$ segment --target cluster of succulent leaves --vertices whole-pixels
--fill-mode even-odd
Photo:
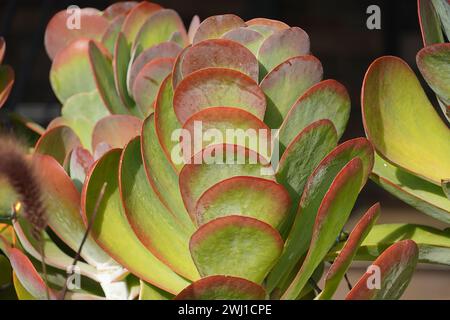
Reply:
[[[2,258],[0,268],[12,266],[14,285],[19,298],[45,298],[48,291],[51,298],[58,298],[66,279],[66,270],[86,233],[86,238],[77,267],[81,275],[81,289],[68,290],[67,299],[135,298],[146,299],[331,299],[353,260],[373,261],[381,269],[381,289],[369,289],[366,284],[370,273],[365,273],[348,295],[347,299],[395,299],[400,297],[410,280],[418,261],[450,265],[450,241],[448,232],[422,226],[405,224],[375,225],[381,209],[377,203],[369,208],[347,237],[341,234],[357,198],[378,160],[370,141],[363,137],[339,143],[348,120],[351,104],[346,89],[336,80],[324,80],[321,62],[310,54],[310,41],[305,31],[278,21],[261,18],[245,21],[232,14],[210,17],[201,22],[194,17],[188,32],[175,11],[147,2],[124,2],[115,4],[101,12],[90,8],[81,10],[81,29],[66,29],[69,12],[63,11],[51,18],[45,37],[45,44],[52,63],[50,78],[53,89],[62,106],[61,114],[42,132],[34,130],[40,136],[35,146],[32,159],[39,168],[47,208],[49,229],[43,233],[47,281],[43,280],[38,244],[30,235],[30,225],[18,215],[18,219],[0,229],[0,248],[7,258]],[[276,138],[280,145],[280,160],[275,169],[270,155],[262,155],[246,142],[204,144],[194,157],[224,152],[227,156],[258,159],[257,163],[233,164],[179,164],[173,161],[172,152],[177,145],[171,136],[178,128],[193,133],[195,121],[202,121],[204,131],[212,128],[224,133],[226,129],[279,129],[275,137],[260,137],[269,147]],[[320,294],[315,285],[322,278],[326,279]],[[332,263],[329,271],[324,275],[325,263]]]

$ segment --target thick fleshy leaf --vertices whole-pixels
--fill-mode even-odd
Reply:
[[[188,35],[189,43],[192,43],[195,35],[199,27],[201,22],[199,17],[200,16],[196,15],[192,18],[190,25],[189,24]]]
[[[119,169],[119,188],[125,211],[128,220],[135,233],[144,245],[149,250],[157,257],[179,274],[188,279],[193,280],[197,280],[199,276],[191,258],[188,245],[189,239],[194,229],[188,230],[178,220],[163,204],[159,199],[158,195],[153,189],[148,182],[141,155],[140,137],[135,137],[125,148],[122,154]],[[142,195],[147,195],[143,198],[142,199]]]
[[[315,85],[305,92],[293,106],[288,113],[280,128],[279,135],[279,140],[282,145],[287,146],[298,133],[313,122],[322,119],[327,119],[331,121],[336,129],[339,140],[344,132],[350,113],[350,106],[351,102],[347,91],[343,85],[334,80],[325,80]]]
[[[181,66],[184,58],[184,56],[191,46],[190,44],[189,46],[185,47],[178,55],[175,61],[172,73],[172,85],[175,90],[183,78],[183,75],[181,70]]]
[[[269,179],[274,179],[273,175],[270,175],[271,168],[270,163],[260,155],[253,151],[242,147],[243,146],[221,144],[208,147],[192,157],[191,163],[184,166],[179,176],[179,181],[182,198],[187,209],[193,220],[195,221],[195,206],[199,198],[204,192],[215,184],[223,180],[237,176],[251,176]]]
[[[153,114],[144,121],[141,134],[141,151],[147,176],[151,186],[161,201],[171,212],[175,216],[177,221],[191,234],[194,230],[194,225],[187,212],[182,199],[179,187],[178,175],[167,159],[158,140],[155,127],[155,120]]]
[[[96,9],[90,8],[84,8],[79,11],[79,15],[75,16],[72,10],[63,10],[54,15],[47,26],[45,34],[45,47],[50,58],[53,60],[59,52],[61,50],[68,47],[72,43],[78,39],[82,38],[100,41],[103,35],[109,26],[109,22],[106,18],[102,16],[101,12]],[[80,25],[76,25],[78,21]]]
[[[297,100],[305,93],[308,88],[322,80],[323,70],[322,65],[318,59],[312,56],[306,55],[291,58],[279,65],[268,74],[262,81],[260,85],[267,97],[267,110],[265,116],[265,121],[268,126],[272,128],[279,128],[288,112]]]
[[[431,44],[441,43],[445,42],[439,18],[434,8],[433,4],[431,0],[418,0],[418,9],[419,19],[424,46],[433,45]]]
[[[278,65],[292,57],[309,54],[310,48],[310,42],[308,34],[300,28],[296,27],[276,31],[263,42],[258,52],[258,59],[261,65],[260,74],[260,79],[261,79]]]
[[[164,42],[154,46],[143,51],[140,55],[136,57],[132,64],[129,68],[127,78],[127,86],[130,93],[132,93],[132,89],[135,81],[138,74],[146,64],[156,59],[165,58],[171,58],[175,59],[182,50],[180,46],[173,42]]]
[[[290,27],[286,23],[276,20],[264,18],[256,18],[246,21],[246,25],[251,26],[268,26],[276,30],[280,30],[289,29]]]
[[[290,193],[293,203],[297,203],[307,179],[314,169],[319,163],[337,144],[337,136],[336,131],[330,120],[319,120],[308,126],[298,134],[284,152],[280,160],[276,173],[277,181],[284,185]]]
[[[164,153],[169,163],[173,166],[177,173],[180,171],[183,165],[182,163],[175,165],[171,154],[174,149],[179,142],[179,137],[173,137],[174,132],[182,128],[176,116],[173,107],[173,96],[172,77],[170,74],[161,84],[155,103],[155,110],[154,114],[155,120],[155,126],[159,142]]]
[[[348,219],[361,187],[361,183],[363,178],[363,167],[361,159],[355,158],[348,163],[337,175],[323,199],[316,216],[312,234],[310,247],[300,270],[282,297],[282,299],[295,299],[303,289],[307,282],[335,242],[337,237]]]
[[[285,188],[281,185],[273,181],[255,177],[239,177],[239,176],[219,182],[204,192],[196,203],[195,214],[197,224],[201,225],[219,217],[233,215],[242,215],[252,217],[264,222],[270,225],[274,228],[278,228],[286,217],[291,203],[289,195]]]
[[[238,71],[224,68],[210,68],[197,71],[185,77],[179,84],[175,91],[173,99],[173,106],[178,119],[183,125],[191,115],[205,108],[220,106],[226,106],[240,108],[245,110],[253,114],[258,118],[263,119],[266,107],[266,100],[264,94],[255,81],[246,75]]]
[[[441,24],[442,28],[444,31],[447,38],[448,40],[450,37],[450,3],[446,0],[431,0],[432,3],[434,8],[440,19]]]
[[[222,143],[234,144],[249,148],[264,155],[269,159],[271,155],[271,131],[262,121],[252,114],[239,108],[227,107],[215,107],[201,110],[190,117],[183,126],[183,130],[188,130],[182,134],[189,134],[190,141],[182,141],[183,156],[185,161],[189,161],[193,155],[210,145]]]
[[[371,285],[371,278],[375,275],[373,269],[367,271],[350,292],[346,295],[346,300],[395,300],[399,299],[407,287],[413,275],[418,259],[418,248],[415,242],[411,240],[405,240],[394,244],[383,252],[383,254],[376,259],[371,266],[376,268],[375,271],[380,278],[380,289],[373,286],[369,287],[369,282]]]
[[[426,226],[410,224],[382,224],[380,225],[375,225],[361,245],[356,255],[355,260],[371,261],[378,257],[383,251],[391,245],[399,241],[410,239],[417,243],[419,249],[419,261],[423,263],[430,263],[450,266],[450,229],[441,230]],[[342,243],[333,248],[327,258],[332,259],[341,251]]]
[[[371,177],[372,180],[389,192],[415,208],[435,218],[450,224],[450,199],[447,199],[441,187],[427,181],[409,173],[406,171],[384,160],[378,155],[375,156],[375,165]]]
[[[129,44],[134,43],[136,37],[139,31],[149,17],[163,8],[160,5],[146,1],[142,1],[132,9],[130,10],[122,27],[122,31],[124,34]]]
[[[279,284],[281,279],[288,273],[295,268],[301,258],[307,251],[310,244],[315,219],[322,201],[338,173],[354,158],[357,157],[362,160],[363,170],[363,179],[361,185],[361,189],[366,182],[373,166],[374,151],[369,141],[364,138],[358,138],[344,142],[338,146],[326,156],[314,170],[306,182],[294,223],[287,238],[284,252],[268,277],[267,286],[270,292]]]
[[[131,112],[124,104],[118,94],[115,87],[114,74],[111,57],[105,48],[100,44],[89,40],[88,46],[89,60],[93,71],[97,89],[104,103],[113,114],[127,114]]]
[[[53,91],[61,103],[65,103],[67,99],[76,94],[86,92],[91,92],[96,89],[96,84],[94,75],[91,66],[89,56],[89,40],[84,38],[73,42],[68,46],[64,48],[55,56],[50,73],[50,80]]]
[[[173,33],[180,32],[181,42],[179,45],[184,47],[188,42],[187,34],[183,23],[177,12],[171,9],[163,9],[156,12],[149,17],[143,25],[136,37],[136,39],[133,45],[133,51],[137,53],[137,55],[147,49],[156,45],[170,40]]]
[[[171,300],[173,297],[173,295],[160,289],[159,288],[144,281],[140,280],[140,285],[139,300]]]
[[[92,147],[94,151],[102,143],[106,143],[111,148],[122,148],[133,138],[139,135],[142,125],[142,120],[133,116],[123,115],[110,115],[98,121],[94,128],[92,139]]]
[[[246,27],[241,27],[229,31],[222,36],[223,39],[228,39],[237,42],[241,44],[251,51],[256,57],[260,47],[262,43],[265,39],[264,35],[256,31]]]
[[[0,67],[0,108],[4,105],[12,89],[15,78],[15,74],[13,69],[9,66],[5,65],[1,66]]]
[[[38,141],[35,147],[35,153],[44,155],[48,155],[54,158],[60,165],[65,166],[67,165],[69,160],[71,151],[76,147],[81,146],[81,143],[78,137],[72,129],[66,126],[57,126],[45,132]]]
[[[258,61],[251,51],[244,46],[234,41],[223,39],[212,39],[203,41],[194,45],[186,51],[182,62],[181,69],[182,75],[186,76],[198,70],[214,67],[217,68],[227,68],[239,71],[249,76],[256,82],[258,81],[259,67]]]
[[[138,277],[161,288],[166,291],[176,294],[186,287],[189,283],[175,273],[167,266],[150,253],[135,235],[124,213],[120,197],[118,182],[119,165],[121,150],[115,149],[105,154],[101,159],[97,161],[94,167],[88,176],[83,189],[82,198],[82,210],[86,220],[90,218],[92,214],[99,195],[106,182],[106,187],[105,192],[95,219],[91,233],[94,238],[105,251],[118,262]]]
[[[172,58],[159,58],[151,61],[144,66],[137,75],[132,88],[132,93],[135,100],[142,113],[147,117],[154,109],[154,102],[159,91],[161,82],[171,73],[173,67],[174,59]]]
[[[441,98],[446,105],[450,105],[450,43],[445,43],[443,44],[437,44],[423,48],[417,55],[417,64],[424,78],[437,95]]]
[[[65,103],[61,111],[64,123],[72,129],[79,138],[83,146],[87,149],[93,151],[91,143],[92,143],[92,136],[94,128],[97,122],[110,114],[98,93],[95,89],[94,91],[81,93],[71,96]]]
[[[119,15],[112,20],[108,28],[105,32],[103,36],[101,41],[103,45],[107,48],[109,53],[112,55],[114,54],[114,50],[117,39],[122,27],[125,20],[126,16],[122,15]]]
[[[257,283],[261,283],[280,254],[283,247],[283,241],[278,232],[269,225],[256,219],[242,216],[228,216],[213,220],[201,226],[194,234],[191,239],[190,244],[191,253],[195,263],[200,273],[203,277],[217,274],[222,275],[228,275],[240,277]]]
[[[240,27],[245,27],[246,25],[244,21],[239,17],[235,15],[231,14],[226,14],[224,15],[218,15],[209,17],[202,22],[198,28],[193,39],[194,44],[204,40],[217,38],[221,38],[222,35],[231,30]]]
[[[132,114],[140,116],[140,112],[136,110],[136,106],[134,102],[130,96],[128,92],[127,85],[127,75],[129,64],[131,57],[130,51],[130,47],[123,33],[119,33],[115,45],[113,63],[113,69],[114,75],[115,87],[120,98],[125,106],[129,109]]]
[[[367,135],[380,155],[402,168],[434,183],[440,185],[442,179],[450,178],[450,130],[442,121],[430,103],[427,97],[414,73],[404,61],[398,58],[389,56],[377,59],[369,68],[364,79],[362,94],[362,103],[364,124]],[[422,130],[418,124],[422,123],[433,130]]]
[[[69,170],[70,176],[76,187],[80,192],[85,179],[85,178],[91,167],[94,162],[94,158],[88,150],[80,147],[77,147],[72,150],[69,165]]]
[[[18,299],[20,300],[24,300],[29,301],[36,300],[24,287],[20,282],[15,273],[13,271],[13,279],[14,289]]]
[[[103,12],[103,16],[108,19],[111,20],[117,17],[117,16],[124,15],[128,14],[138,3],[137,1],[123,1],[121,2],[115,3],[107,7]]]
[[[214,276],[210,276],[197,281],[186,288],[175,297],[176,300],[264,300],[266,295],[264,288],[257,284],[248,280],[240,278],[220,275],[216,275]]]
[[[362,242],[370,231],[380,214],[380,206],[378,202],[368,210],[356,225],[350,234],[344,246],[334,261],[327,274],[325,280],[325,285],[319,296],[319,299],[331,299],[348,269],[358,249]]]

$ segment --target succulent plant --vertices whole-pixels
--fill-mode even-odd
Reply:
[[[363,119],[367,136],[373,144],[376,150],[375,162],[372,178],[385,189],[407,203],[431,216],[444,222],[450,223],[450,199],[447,185],[450,174],[450,130],[445,120],[445,115],[449,121],[450,89],[450,43],[446,42],[450,35],[450,4],[445,0],[418,0],[418,7],[424,47],[417,55],[417,65],[424,78],[436,95],[443,112],[442,118],[438,114],[422,88],[418,79],[407,63],[399,58],[390,56],[377,59],[369,68],[365,77],[362,92]]]
[[[50,78],[56,95],[63,105],[62,116],[52,121],[35,146],[32,161],[39,168],[49,227],[43,235],[48,281],[43,281],[38,244],[30,235],[31,226],[19,213],[0,235],[0,248],[10,260],[14,274],[14,284],[19,298],[44,298],[47,290],[51,298],[64,298],[66,268],[72,266],[76,251],[83,258],[75,264],[81,276],[81,288],[69,288],[65,299],[121,298],[160,299],[331,299],[353,260],[372,260],[381,271],[381,289],[368,289],[366,273],[348,295],[348,299],[395,299],[400,297],[410,280],[417,262],[450,264],[449,233],[417,225],[374,225],[380,213],[380,204],[372,205],[348,236],[342,232],[360,192],[372,171],[374,156],[373,146],[366,138],[358,138],[338,144],[349,118],[350,100],[345,87],[334,80],[322,80],[323,70],[320,61],[311,54],[307,32],[279,21],[260,18],[245,21],[232,14],[210,17],[201,22],[195,17],[187,33],[177,13],[148,2],[116,3],[102,12],[92,9],[81,9],[81,29],[70,30],[65,27],[68,14],[65,10],[54,16],[48,26],[45,39],[47,51],[53,62]],[[319,294],[317,284],[328,261],[332,266],[325,276],[325,285]],[[16,202],[12,190],[3,203],[6,209]],[[224,141],[230,128],[240,133]]]

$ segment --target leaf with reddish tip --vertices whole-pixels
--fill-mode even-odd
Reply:
[[[117,17],[117,16],[124,15],[128,14],[135,6],[139,4],[137,1],[125,1],[121,2],[115,3],[107,7],[103,12],[103,16],[108,19],[111,20]]]
[[[450,105],[450,62],[450,43],[445,43],[443,44],[438,44],[426,47],[419,51],[416,59],[418,68],[429,85],[434,91],[443,101],[446,105]]]
[[[283,246],[283,241],[278,232],[269,225],[256,219],[242,216],[228,216],[213,220],[201,226],[192,236],[190,242],[190,250],[195,263],[202,277],[214,275],[229,275],[243,278],[254,282],[260,284],[264,279],[273,264],[281,253]]]
[[[433,4],[431,0],[418,0],[418,10],[419,20],[424,46],[432,45],[432,44],[445,42],[439,18],[434,8]]]
[[[15,74],[13,69],[9,66],[5,65],[1,66],[0,67],[0,108],[4,105],[12,89],[15,78]]]
[[[183,42],[178,44],[185,46],[188,42],[187,34],[183,23],[177,12],[171,9],[163,9],[156,12],[149,17],[143,25],[136,37],[135,41],[133,44],[133,50],[138,55],[145,50],[156,45],[170,40],[173,33],[180,32],[180,36]]]
[[[94,161],[93,157],[89,151],[85,149],[80,147],[75,147],[71,153],[69,169],[70,176],[72,180],[76,186],[79,191],[81,191],[85,178],[92,165]]]
[[[179,276],[147,250],[136,236],[127,219],[121,202],[118,183],[119,165],[121,150],[113,149],[104,155],[101,159],[97,161],[86,179],[82,194],[82,208],[85,219],[90,219],[101,190],[106,182],[106,189],[94,222],[91,233],[93,237],[97,242],[111,257],[138,277],[170,293],[177,294],[190,283]]]
[[[94,150],[102,143],[107,143],[112,148],[122,148],[133,138],[139,135],[142,125],[142,120],[133,116],[123,115],[110,115],[98,121],[94,128],[92,139],[92,147]]]
[[[411,240],[404,240],[394,244],[386,250],[372,264],[371,269],[367,271],[350,292],[346,295],[346,300],[395,300],[399,299],[407,287],[413,275],[418,259],[418,248],[415,242]],[[381,287],[377,288],[372,286],[369,289],[369,282],[371,285],[371,279],[374,275],[374,267],[376,273],[380,278]]]
[[[145,50],[140,54],[138,55],[129,68],[127,78],[127,83],[128,91],[132,94],[132,89],[137,76],[144,66],[150,62],[156,59],[165,58],[171,58],[176,59],[178,55],[182,50],[180,46],[173,42],[164,42],[159,44]]]
[[[309,89],[300,97],[287,114],[280,128],[279,135],[279,140],[282,145],[287,146],[298,133],[313,122],[322,119],[327,119],[331,121],[336,129],[339,141],[344,131],[349,118],[351,103],[350,98],[344,86],[335,80],[325,80],[315,85]]]
[[[277,66],[288,59],[294,57],[309,54],[310,48],[310,42],[309,37],[305,31],[297,27],[290,28],[276,31],[263,42],[258,52],[258,59],[261,65],[260,72],[260,79],[263,79],[263,77]]]
[[[310,247],[300,270],[284,294],[282,295],[282,299],[295,299],[304,287],[316,269],[335,242],[337,237],[346,223],[361,188],[361,184],[363,177],[363,165],[361,159],[355,157],[341,170],[333,181],[329,189],[325,195],[318,210],[313,229]]]
[[[122,27],[122,31],[124,34],[129,44],[134,43],[137,35],[141,28],[149,17],[163,8],[160,5],[146,1],[142,1],[132,9],[130,10]]]
[[[255,81],[246,75],[238,71],[224,68],[209,68],[194,72],[184,78],[179,84],[175,91],[173,99],[173,106],[178,119],[183,124],[195,113],[203,109],[210,107],[224,106],[240,108],[253,114],[258,118],[263,119],[266,108],[266,100],[264,94]]]
[[[99,43],[95,43],[89,40],[88,47],[89,59],[94,76],[97,89],[104,103],[113,114],[129,114],[130,110],[126,107],[120,98],[116,90],[115,84],[113,67],[111,58],[105,47]]]
[[[52,157],[61,165],[65,167],[68,163],[71,151],[76,147],[81,146],[81,143],[78,137],[72,129],[66,126],[58,126],[46,131],[40,138],[36,144],[35,149],[35,153],[44,155],[48,155]]]
[[[195,221],[195,206],[197,201],[204,192],[215,184],[226,179],[237,176],[249,176],[260,177],[273,180],[274,176],[269,174],[272,170],[270,163],[257,153],[241,146],[221,144],[208,147],[192,157],[190,164],[185,165],[179,175],[179,181],[182,198],[187,209],[193,220]]]
[[[20,282],[15,273],[13,271],[13,279],[14,289],[18,299],[21,300],[31,301],[32,300],[36,300],[24,287]]]
[[[186,288],[175,297],[175,300],[264,300],[266,296],[264,288],[257,284],[246,279],[229,276],[215,275],[214,276],[210,276],[197,281]]]
[[[198,28],[194,36],[193,41],[194,44],[204,40],[217,38],[221,38],[222,35],[231,30],[240,27],[245,27],[246,25],[244,21],[239,17],[235,15],[231,14],[227,14],[223,15],[218,15],[209,17],[202,22]]]
[[[378,202],[368,210],[356,225],[350,234],[344,246],[328,271],[325,281],[325,286],[317,299],[331,299],[341,281],[348,269],[358,249],[380,215],[380,206]]]
[[[3,37],[0,37],[0,64],[2,64],[5,54],[6,48],[6,43]]]
[[[178,55],[175,60],[175,61],[172,73],[172,85],[175,90],[176,88],[183,78],[183,73],[182,75],[181,67],[184,57],[186,53],[192,46],[190,45],[186,47],[178,54]]]
[[[271,71],[262,81],[260,85],[267,98],[267,110],[265,116],[265,121],[268,126],[272,128],[279,128],[288,112],[294,104],[306,91],[311,86],[321,81],[323,73],[323,69],[319,60],[313,56],[300,56],[292,58],[284,62]]]
[[[129,109],[132,114],[139,116],[141,113],[137,110],[135,110],[136,106],[133,100],[130,96],[128,92],[127,85],[127,74],[131,57],[130,52],[130,46],[127,41],[124,35],[120,32],[118,35],[115,45],[113,60],[113,67],[115,87],[118,94],[121,100],[125,106]]]
[[[192,224],[190,230],[185,227],[163,204],[159,199],[158,195],[148,182],[141,155],[140,137],[135,137],[125,148],[122,154],[119,167],[119,189],[127,218],[136,235],[147,249],[173,270],[184,277],[191,280],[197,280],[199,276],[191,257],[188,245],[189,239],[193,231]],[[144,199],[141,195],[145,195]]]
[[[147,116],[154,111],[154,102],[160,88],[161,82],[171,73],[174,62],[174,58],[159,58],[151,61],[144,66],[137,75],[133,85],[132,92],[134,98],[142,113]]]
[[[190,117],[181,129],[188,130],[182,134],[189,134],[190,141],[182,142],[182,148],[185,161],[189,161],[192,155],[199,152],[208,145],[222,143],[234,144],[249,148],[264,155],[269,159],[271,155],[271,130],[262,121],[252,114],[239,108],[229,107],[215,107],[201,110]],[[219,134],[221,132],[221,141],[214,140]],[[230,134],[230,130],[234,130]]]
[[[429,101],[418,80],[414,73],[404,61],[399,58],[388,56],[377,59],[369,68],[364,79],[362,91],[362,110],[365,130],[367,135],[380,155],[400,167],[435,184],[440,185],[442,179],[450,177],[450,130],[441,119]],[[424,124],[433,130],[424,130],[417,124]]]
[[[102,38],[101,43],[107,48],[109,53],[112,55],[114,54],[114,49],[118,36],[121,31],[121,29],[125,20],[126,16],[122,15],[119,15],[112,20],[108,28],[105,32]]]
[[[155,103],[155,127],[157,134],[158,140],[167,159],[176,171],[177,173],[181,170],[183,163],[174,164],[171,153],[178,144],[179,142],[179,137],[173,138],[173,134],[182,127],[176,116],[173,107],[173,98],[172,77],[170,74],[161,84]]]
[[[200,42],[194,45],[186,51],[182,61],[181,70],[182,75],[186,76],[198,70],[214,67],[217,68],[227,68],[239,71],[249,76],[256,82],[258,81],[259,66],[258,61],[251,51],[239,43],[230,40],[222,39],[211,39]]]
[[[97,41],[101,41],[102,37],[109,25],[109,21],[101,15],[101,12],[96,9],[90,8],[82,8],[77,15],[79,18],[79,26],[74,25],[75,21],[72,10],[63,10],[54,15],[48,24],[45,33],[45,37],[44,41],[46,50],[51,60],[53,60],[59,52],[61,50],[68,47],[73,42],[81,38],[89,39]]]
[[[283,30],[291,28],[286,23],[276,20],[264,18],[255,18],[250,20],[246,21],[246,25],[251,26],[257,25],[258,26],[268,26],[273,28],[277,30]]]
[[[192,18],[190,25],[189,24],[188,35],[189,43],[193,43],[193,40],[196,33],[199,27],[201,22],[199,17],[200,16],[196,15]]]
[[[450,2],[447,0],[430,0],[432,3],[434,8],[440,19],[440,22],[447,39],[449,39],[450,37]]]
[[[153,114],[144,121],[142,128],[141,136],[142,156],[147,177],[152,187],[162,202],[171,212],[184,227],[187,230],[192,233],[194,230],[194,225],[187,212],[183,202],[178,184],[178,175],[167,159],[158,140],[155,127],[155,120]]]
[[[228,39],[237,42],[241,44],[251,51],[254,56],[256,56],[262,43],[265,39],[264,35],[263,35],[257,31],[251,29],[246,27],[241,27],[229,31],[222,36],[223,39]],[[260,78],[258,77],[257,81]],[[259,68],[258,71],[259,74]]]
[[[262,221],[270,225],[274,228],[278,228],[286,217],[291,204],[289,194],[283,186],[273,181],[256,177],[241,177],[237,176],[220,182],[214,185],[202,194],[196,204],[195,213],[197,224],[201,225],[219,217],[233,215],[240,215],[252,217]]]
[[[364,138],[359,138],[347,141],[334,148],[317,166],[306,182],[295,218],[294,223],[287,238],[284,252],[268,277],[267,284],[268,290],[272,291],[289,272],[294,269],[302,257],[307,251],[310,243],[314,225],[314,221],[322,201],[328,191],[336,176],[351,160],[357,157],[362,160],[363,170],[363,177],[360,189],[364,186],[372,169],[374,160],[374,153],[373,148],[368,140]]]
[[[144,281],[140,280],[139,300],[171,300],[173,297],[173,295],[158,288]]]
[[[64,124],[70,127],[80,139],[81,142],[84,147],[89,150],[93,150],[91,144],[93,131],[97,122],[110,114],[103,102],[97,90],[81,93],[71,96],[65,103],[61,111]]]
[[[450,199],[446,198],[441,187],[420,178],[386,161],[377,154],[375,158],[375,165],[371,175],[371,179],[383,188],[403,201],[415,208],[434,218],[450,224]]]

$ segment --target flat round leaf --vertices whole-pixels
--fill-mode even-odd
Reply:
[[[160,5],[146,1],[142,1],[137,5],[130,10],[122,27],[122,31],[124,34],[129,44],[134,43],[136,37],[139,31],[144,24],[148,18],[156,12],[162,9]]]
[[[282,30],[291,28],[285,23],[277,20],[265,18],[253,18],[253,19],[246,21],[246,25],[251,26],[268,26],[277,30]]]
[[[102,37],[101,43],[107,48],[109,53],[112,55],[114,54],[114,49],[118,36],[121,31],[122,26],[125,20],[126,16],[122,15],[119,15],[112,20],[108,28],[105,32]]]
[[[124,15],[128,14],[138,3],[137,1],[124,1],[116,3],[115,3],[109,6],[104,10],[103,11],[103,16],[108,19],[111,20],[117,17],[117,16]]]
[[[437,43],[444,43],[444,37],[439,18],[435,10],[433,5],[433,1],[429,0],[418,0],[418,5],[419,21],[421,29],[422,37],[424,45],[425,46],[431,45]]]
[[[237,16],[232,14],[227,14],[223,15],[218,15],[209,17],[202,22],[198,28],[194,36],[193,41],[194,44],[204,40],[217,38],[221,38],[222,35],[231,30],[240,27],[246,26],[243,20]]]
[[[252,52],[254,56],[256,56],[262,43],[265,39],[264,35],[256,31],[246,27],[241,27],[229,31],[222,36],[222,38],[234,41],[240,43]]]

